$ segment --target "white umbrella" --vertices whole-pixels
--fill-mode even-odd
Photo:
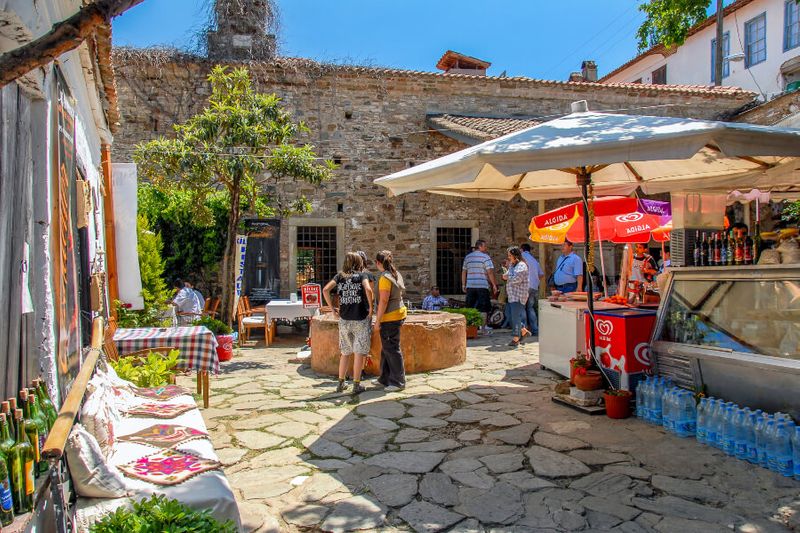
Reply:
[[[725,191],[749,185],[766,191],[775,186],[797,186],[800,151],[800,131],[746,124],[678,118],[579,112],[501,137],[375,180],[396,195],[420,190],[440,194],[491,199],[510,200],[518,194],[526,200],[579,197],[581,192],[576,188],[576,176],[591,176],[595,195],[630,194],[639,187],[646,193],[713,188]]]

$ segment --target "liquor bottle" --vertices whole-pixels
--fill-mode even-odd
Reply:
[[[713,263],[715,266],[719,266],[722,264],[721,259],[721,244],[722,246],[721,240],[718,233],[714,233],[714,259]]]
[[[732,266],[735,261],[735,242],[732,230],[730,231],[728,236],[727,253],[727,265]]]
[[[0,525],[5,526],[9,525],[14,521],[13,498],[11,488],[11,483],[9,474],[8,457],[5,453],[0,452]]]
[[[32,403],[29,399],[27,389],[20,390],[20,401],[24,415],[23,425],[22,426],[24,435],[27,435],[28,441],[31,445],[33,451],[34,463],[34,470],[37,478],[39,473],[36,467],[41,460],[41,444],[39,438],[39,428],[38,421],[31,417],[31,405]]]
[[[693,266],[702,266],[701,249],[700,233],[698,229],[695,237],[693,253]]]
[[[10,425],[12,432],[13,438],[17,439],[16,438],[17,434],[19,431],[14,414],[15,414],[17,407],[17,401],[16,397],[12,397],[8,399],[10,407],[10,412],[11,418],[9,419]]]
[[[5,413],[0,413],[0,453],[4,454],[8,460],[10,457],[10,451],[16,440],[10,435],[11,419],[6,416]]]
[[[28,390],[28,396],[30,407],[30,412],[31,418],[37,426],[38,434],[38,441],[39,459],[36,466],[36,474],[46,473],[48,469],[48,463],[41,457],[41,453],[44,449],[45,442],[49,433],[48,424],[41,411],[35,389],[32,388]]]
[[[706,233],[703,231],[701,242],[701,266],[709,266],[709,245],[706,237]]]
[[[746,237],[744,244],[744,264],[748,265],[752,265],[754,263],[753,242],[752,237],[748,234]]]
[[[52,428],[58,416],[57,410],[51,400],[45,384],[42,379],[37,379],[33,381],[36,388],[37,395],[43,415],[44,415],[48,422],[48,428]]]
[[[34,480],[34,464],[35,460],[33,448],[25,435],[24,431],[19,431],[14,445],[11,451],[11,472],[12,494],[14,505],[14,512],[18,515],[31,511],[33,506]],[[22,409],[15,409],[15,420],[18,427],[24,427]]]
[[[723,232],[721,240],[721,247],[720,266],[724,266],[727,265],[728,244],[728,240],[727,233]]]
[[[742,239],[737,237],[735,240],[734,263],[737,265],[742,265],[744,262],[744,243]]]
[[[15,435],[13,425],[13,417],[12,412],[10,409],[10,405],[9,401],[3,401],[0,405],[0,414],[4,415],[7,422],[7,427],[10,433],[10,437],[15,440]]]

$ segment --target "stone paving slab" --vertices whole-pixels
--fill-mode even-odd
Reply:
[[[768,533],[800,528],[800,483],[738,461],[687,439],[680,439],[636,420],[612,421],[604,417],[588,417],[550,402],[551,389],[560,378],[538,367],[538,344],[531,342],[516,350],[506,348],[507,336],[500,334],[470,342],[465,365],[426,374],[409,375],[406,390],[388,394],[378,388],[356,398],[332,394],[336,382],[297,363],[289,363],[302,340],[283,336],[269,349],[243,349],[234,361],[245,360],[249,364],[234,366],[222,363],[222,375],[212,379],[212,407],[202,411],[231,486],[240,501],[245,531],[273,532],[326,531],[444,531],[461,532],[618,531],[632,533],[659,531],[748,531]],[[191,387],[193,378],[180,376],[179,383]]]

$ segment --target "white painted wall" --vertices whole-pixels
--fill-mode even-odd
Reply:
[[[767,60],[746,70],[744,60],[730,62],[730,75],[722,80],[723,85],[740,87],[760,94],[767,99],[783,91],[785,85],[780,72],[780,66],[786,61],[800,55],[800,46],[784,52],[783,48],[784,8],[785,0],[756,0],[732,13],[724,19],[724,31],[730,31],[730,55],[743,53],[745,40],[744,23],[766,11]],[[644,84],[652,83],[652,71],[667,64],[667,84],[712,85],[711,42],[716,36],[716,26],[712,25],[690,37],[669,57],[658,54],[646,57],[610,78],[603,81],[609,83],[633,82],[640,78]]]

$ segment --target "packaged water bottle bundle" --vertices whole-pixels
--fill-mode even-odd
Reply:
[[[658,425],[680,437],[695,437],[698,442],[715,447],[734,457],[771,470],[783,476],[800,480],[800,429],[789,415],[782,413],[768,414],[759,409],[755,411],[717,398],[701,398],[698,405],[690,391],[674,386],[669,378],[648,376],[636,389],[636,416],[651,424]]]

